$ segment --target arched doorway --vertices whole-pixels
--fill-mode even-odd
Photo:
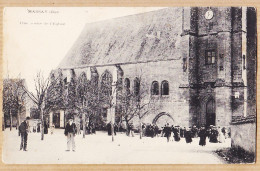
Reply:
[[[152,123],[157,125],[159,128],[164,126],[165,124],[170,123],[168,124],[172,125],[174,124],[174,120],[170,114],[163,112],[159,114],[154,118]]]
[[[206,125],[207,127],[211,125],[215,125],[216,124],[216,120],[215,107],[215,103],[214,99],[209,99],[206,104]]]

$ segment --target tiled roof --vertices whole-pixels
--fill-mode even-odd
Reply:
[[[178,59],[182,55],[180,50],[182,47],[181,41],[182,23],[182,8],[168,8],[150,12],[113,19],[99,22],[86,24],[82,32],[79,37],[60,64],[58,68],[69,68],[87,65],[98,65],[122,63],[157,60]]]

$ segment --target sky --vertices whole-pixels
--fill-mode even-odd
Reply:
[[[86,23],[90,23],[118,17],[130,15],[157,10],[163,8],[149,7],[73,7],[69,8],[61,7],[8,7],[4,9],[3,34],[3,56],[4,64],[3,62],[4,78],[24,78],[30,91],[34,91],[34,79],[39,70],[43,73],[45,78],[47,78],[52,69],[56,68],[77,39],[83,28]]]

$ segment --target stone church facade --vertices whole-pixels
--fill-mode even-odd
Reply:
[[[147,90],[146,98],[150,99],[157,108],[144,118],[143,123],[158,123],[161,117],[172,124],[181,126],[204,125],[229,126],[233,116],[240,116],[255,115],[256,89],[256,38],[254,33],[254,23],[248,20],[249,16],[255,14],[255,9],[244,7],[187,7],[182,8],[167,8],[156,11],[87,24],[77,40],[57,69],[52,72],[53,77],[61,77],[63,82],[68,82],[72,79],[77,80],[84,74],[88,80],[97,79],[97,86],[101,85],[102,79],[109,78],[114,83],[121,79],[126,88],[135,89],[137,77],[141,75],[145,86],[140,87]],[[51,111],[50,118],[53,119],[53,113],[60,113],[60,127],[64,126],[66,112],[66,108]],[[109,113],[106,107],[101,106],[102,110],[109,119]]]

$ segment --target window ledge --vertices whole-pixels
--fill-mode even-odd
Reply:
[[[161,95],[162,98],[168,98],[170,96],[168,95]]]
[[[158,95],[151,95],[151,97],[159,97],[159,93]]]

